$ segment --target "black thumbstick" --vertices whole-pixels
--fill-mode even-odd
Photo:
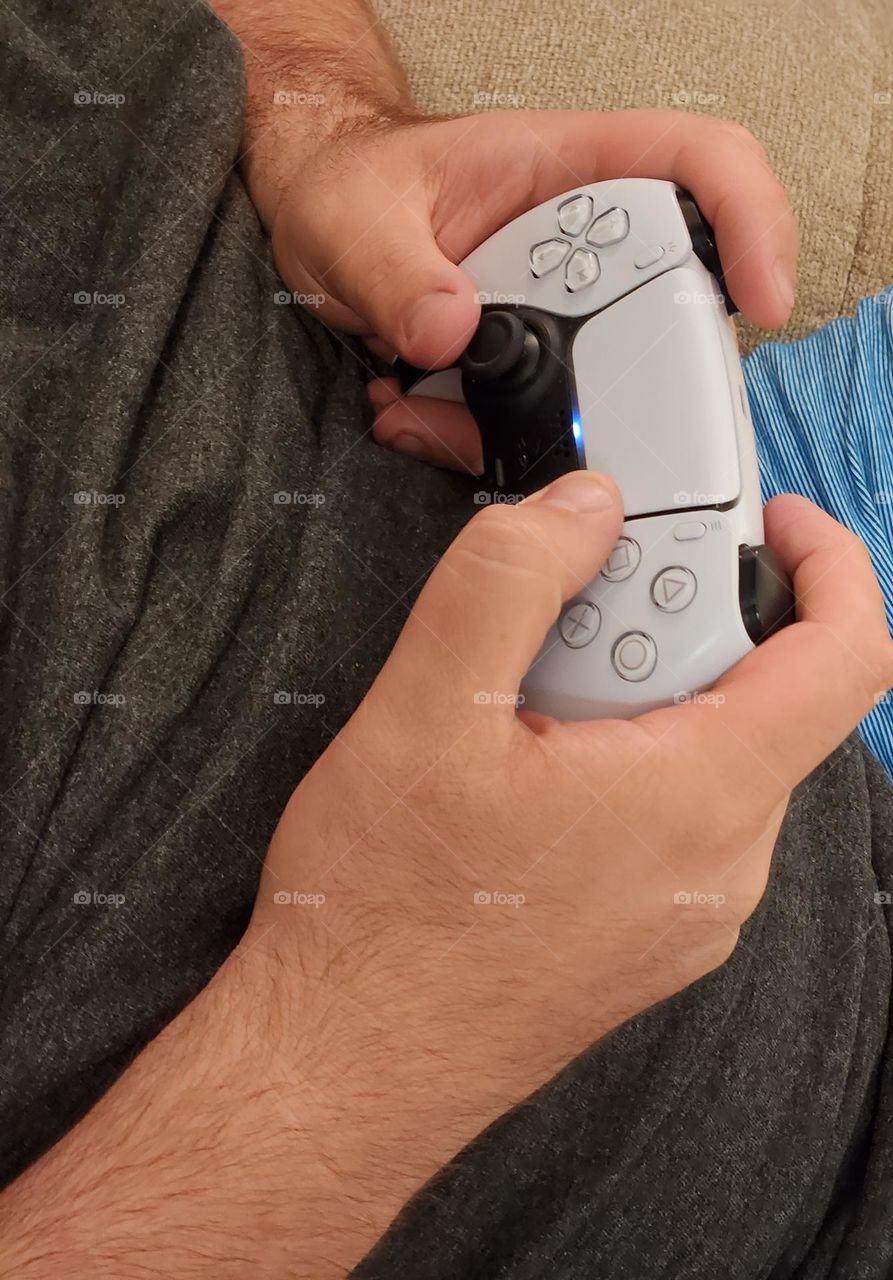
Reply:
[[[539,342],[536,336],[524,323],[519,316],[511,312],[496,310],[484,313],[474,335],[460,360],[460,365],[464,373],[476,381],[485,382],[493,381],[513,372],[526,371],[535,365],[539,355]]]

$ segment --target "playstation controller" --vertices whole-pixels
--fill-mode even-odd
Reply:
[[[624,497],[622,534],[597,577],[563,605],[522,685],[525,708],[567,720],[631,716],[698,695],[795,614],[791,584],[770,549],[765,546],[755,443],[729,298],[711,230],[690,194],[665,180],[621,179],[580,186],[527,212],[486,240],[461,265],[476,284],[482,306],[480,323],[456,367],[426,372],[397,359],[394,368],[405,393],[465,402],[483,438],[485,500],[519,500],[571,469],[589,468],[612,476]]]

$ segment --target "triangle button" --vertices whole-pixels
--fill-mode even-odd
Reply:
[[[671,566],[659,573],[652,582],[651,593],[654,604],[664,612],[679,612],[691,604],[697,594],[697,581],[694,574],[688,569],[681,566]]]

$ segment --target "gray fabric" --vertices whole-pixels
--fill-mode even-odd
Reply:
[[[238,49],[205,7],[154,0],[119,9],[105,1],[73,21],[63,6],[30,1],[0,15],[11,64],[0,107],[3,365],[2,415],[3,541],[0,948],[0,1176],[8,1180],[69,1128],[151,1036],[209,979],[245,926],[268,836],[292,787],[357,703],[395,638],[420,579],[470,510],[470,485],[377,450],[366,437],[361,366],[353,349],[303,313],[274,301],[281,288],[246,194],[229,169],[237,149],[241,93]],[[617,1032],[485,1134],[418,1197],[355,1274],[359,1277],[635,1278],[886,1277],[893,1259],[893,1088],[889,1065],[890,933],[876,891],[893,886],[893,801],[885,776],[853,741],[800,789],[783,830],[768,896],[728,966]],[[76,92],[127,95],[124,104],[73,103]],[[74,303],[78,292],[124,295],[123,305]],[[277,690],[324,696],[322,705],[276,702]],[[278,492],[323,495],[323,502],[276,504]],[[82,892],[124,896],[119,904],[74,901]],[[73,501],[82,493],[124,495],[123,503]]]
[[[434,1180],[356,1271],[353,1280],[495,1280],[653,1280],[788,1280],[883,1280],[893,1270],[893,1072],[889,1055],[890,915],[875,902],[879,882],[893,888],[893,808],[887,776],[853,739],[798,791],[785,823],[767,896],[727,966],[623,1027],[582,1056],[530,1101],[503,1119]]]
[[[2,317],[5,398],[0,402],[3,564],[2,655],[0,995],[0,1173],[9,1178],[91,1104],[129,1059],[205,982],[230,951],[246,922],[269,837],[293,787],[354,708],[398,634],[413,590],[468,511],[467,486],[375,447],[366,434],[362,369],[352,349],[304,312],[275,301],[282,288],[246,191],[231,172],[240,133],[242,74],[238,45],[205,6],[143,0],[137,5],[52,6],[35,0],[0,12],[9,65],[0,102]],[[75,104],[75,94],[125,94],[124,105]],[[123,305],[75,303],[78,292],[125,296]],[[325,697],[323,705],[276,703],[278,691]],[[125,896],[123,905],[75,902],[81,892]],[[79,493],[124,496],[122,505],[74,502]],[[283,491],[324,500],[278,504]],[[124,705],[76,702],[97,692]]]

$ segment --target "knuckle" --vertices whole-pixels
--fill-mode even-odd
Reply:
[[[503,567],[536,573],[541,571],[545,548],[538,540],[530,537],[518,517],[518,509],[510,504],[497,504],[482,509],[469,523],[454,545],[457,551]]]
[[[390,298],[394,293],[394,281],[400,277],[413,278],[421,293],[424,287],[421,279],[412,270],[413,264],[419,260],[419,252],[411,247],[387,242],[379,242],[374,253],[364,254],[365,258],[363,266],[364,278],[364,289],[367,295],[381,295]],[[350,262],[353,267],[353,255],[345,256],[345,266]]]
[[[734,120],[722,120],[720,123],[724,131],[737,142],[745,146],[752,152],[762,158],[767,158],[767,152],[763,145],[747,127]]]
[[[514,511],[508,504],[498,504],[483,507],[467,525],[468,538],[486,542],[490,540],[517,536],[517,526],[514,517]]]

